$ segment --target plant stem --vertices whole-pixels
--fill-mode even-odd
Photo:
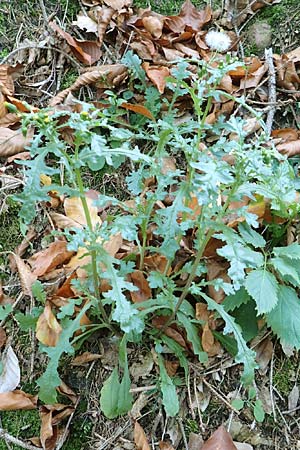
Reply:
[[[97,255],[96,250],[91,250],[90,253],[91,257],[92,273],[94,289],[94,294],[98,301],[98,305],[104,321],[105,323],[109,323],[109,320],[101,300],[100,292],[99,287],[99,280],[97,268]],[[77,182],[80,194],[80,198],[82,203],[83,208],[87,224],[90,231],[93,232],[93,226],[88,205],[84,192],[84,187],[79,167],[75,169]]]

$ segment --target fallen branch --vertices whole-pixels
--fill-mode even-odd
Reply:
[[[41,448],[39,447],[37,447],[27,443],[19,439],[12,436],[4,430],[5,429],[0,428],[0,438],[4,439],[4,440],[12,443],[13,444],[17,445],[22,448],[29,450],[37,450]]]
[[[273,53],[272,48],[267,48],[269,49],[265,49],[265,58],[268,69],[269,76],[268,81],[268,103],[270,106],[267,116],[266,123],[266,127],[269,135],[271,134],[273,121],[276,109],[276,77],[273,59]]]

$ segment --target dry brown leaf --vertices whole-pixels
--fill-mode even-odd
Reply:
[[[263,76],[267,71],[267,65],[263,65],[260,67],[255,71],[251,73],[250,73],[244,78],[240,81],[240,90],[248,89],[257,87],[261,80]]]
[[[210,328],[208,323],[206,323],[203,328],[202,336],[201,337],[201,341],[203,349],[210,357],[218,355],[221,351],[221,346],[219,342],[215,339],[213,334]]]
[[[60,240],[56,240],[50,244],[47,248],[35,254],[28,259],[28,263],[32,266],[32,272],[35,276],[39,277],[49,272],[53,269],[66,262],[70,260],[74,252],[68,251],[66,241]]]
[[[90,17],[89,16],[82,13],[79,13],[77,16],[77,20],[72,22],[72,24],[77,26],[82,30],[86,30],[87,32],[96,33],[97,31],[97,23]]]
[[[230,278],[227,273],[228,269],[228,263],[215,259],[211,259],[207,261],[207,281],[212,281],[220,277],[224,282],[230,283],[231,282]],[[224,300],[225,296],[223,289],[216,290],[213,285],[209,285],[208,290],[210,297],[214,299],[217,303],[221,303]]]
[[[124,8],[132,5],[132,0],[104,0],[104,2],[107,6],[112,7],[115,11],[119,11],[118,12]]]
[[[17,254],[13,253],[11,253],[13,259],[17,268],[21,283],[22,290],[25,295],[31,296],[32,294],[32,286],[35,282],[37,280],[37,276],[31,272],[29,268],[23,260]]]
[[[191,432],[189,436],[188,447],[189,450],[201,450],[201,449],[203,445],[203,440],[202,435]]]
[[[16,390],[12,392],[0,393],[0,411],[24,410],[29,410],[37,408],[37,401],[38,397],[24,392],[20,390]]]
[[[284,129],[280,129],[272,130],[271,135],[274,138],[279,138],[285,141],[285,142],[294,141],[298,139],[298,131],[293,128],[282,128]]]
[[[0,349],[2,349],[2,346],[3,348],[7,340],[7,336],[5,331],[3,327],[0,327]],[[2,301],[2,297],[1,300],[1,304],[3,304]]]
[[[256,360],[259,365],[259,369],[261,374],[265,374],[267,370],[269,363],[271,360],[273,353],[273,345],[272,341],[268,338],[266,338],[255,347],[256,355]]]
[[[277,150],[282,153],[290,157],[297,155],[300,153],[300,139],[297,139],[297,140],[280,144],[276,146]]]
[[[64,419],[70,416],[74,412],[74,407],[72,406],[61,404],[56,404],[52,405],[44,405],[40,407],[41,425],[40,438],[43,450],[54,450],[59,436],[58,424]]]
[[[147,300],[151,298],[151,289],[147,280],[144,275],[142,271],[138,270],[136,270],[130,274],[130,279],[134,286],[138,288],[138,290],[136,291],[132,291],[130,292],[131,298],[134,303],[140,303]]]
[[[66,216],[71,219],[83,226],[87,227],[87,222],[86,217],[81,199],[78,197],[74,197],[70,198],[66,198],[64,202],[64,208]],[[94,200],[86,196],[86,200],[88,207],[90,216],[93,227],[100,226],[102,222],[98,214],[98,208],[94,204]]]
[[[101,51],[98,43],[94,41],[80,41],[74,38],[68,33],[63,30],[54,22],[50,22],[49,26],[62,37],[64,38],[69,45],[73,53],[78,60],[85,64],[89,65],[93,64],[100,59],[101,55]]]
[[[170,71],[167,67],[163,66],[150,66],[149,62],[144,62],[142,65],[148,77],[153,83],[157,88],[160,93],[163,94],[165,89],[166,83],[166,78],[170,75]]]
[[[151,14],[147,16],[142,18],[142,22],[145,29],[156,39],[160,38],[162,35],[163,28],[164,24],[164,17],[158,14],[152,13]]]
[[[180,365],[178,360],[176,361],[164,360],[165,367],[167,372],[170,377],[174,377],[175,376]]]
[[[78,396],[67,384],[62,381],[60,385],[60,386],[57,387],[57,390],[60,394],[65,396],[72,401],[73,405],[74,403],[75,405],[78,399]]]
[[[143,429],[137,421],[135,422],[134,431],[134,440],[137,450],[151,450],[151,449],[144,431]]]
[[[63,214],[52,212],[50,212],[50,216],[53,221],[55,225],[58,229],[63,229],[75,227],[76,228],[82,228],[80,224],[74,220],[68,217]]]
[[[85,352],[75,358],[74,359],[71,363],[72,366],[81,366],[101,358],[101,355],[99,354],[93,354],[89,352]]]
[[[186,350],[188,349],[185,340],[178,330],[175,329],[174,326],[169,326],[165,328],[164,333],[165,334],[169,337],[173,339]],[[169,318],[170,317],[162,316],[157,316],[152,319],[152,324],[155,328],[162,329]]]
[[[105,6],[103,6],[98,9],[97,10],[97,18],[98,22],[97,26],[97,30],[99,45],[101,46],[103,42],[106,31],[109,24],[115,12],[113,8]]]
[[[220,426],[213,434],[204,444],[201,450],[237,450],[236,446],[234,444],[230,434],[227,431],[224,427],[225,426]]]
[[[144,116],[152,120],[155,120],[155,118],[151,112],[144,106],[142,105],[129,103],[127,102],[123,102],[120,106],[125,109],[136,113]]]
[[[160,450],[175,450],[173,446],[169,443],[163,442],[165,441],[160,441],[159,446]]]
[[[36,337],[42,344],[53,347],[56,346],[63,328],[61,327],[52,311],[51,307],[48,302],[45,307],[43,312],[38,319],[36,326]]]
[[[184,21],[185,25],[190,27],[197,32],[201,30],[203,26],[211,20],[212,15],[212,11],[210,7],[206,7],[205,10],[200,11],[192,4],[190,0],[186,0],[183,5],[178,16]]]
[[[66,97],[72,92],[77,90],[84,86],[99,82],[98,87],[107,87],[116,86],[126,79],[128,75],[128,70],[125,65],[119,64],[115,64],[111,65],[105,65],[93,68],[93,71],[88,71],[79,76],[75,82],[71,86],[64,90],[60,92],[54,97],[52,99],[49,104],[50,106],[54,106],[59,104],[63,102]]]
[[[168,263],[168,261],[166,257],[162,255],[156,254],[154,255],[148,256],[144,258],[144,265],[150,270],[155,270],[161,273],[165,273],[164,272]],[[171,268],[168,272],[168,276],[171,272]]]
[[[2,127],[0,130],[0,157],[6,157],[14,155],[23,151],[25,147],[29,145],[33,137],[34,131],[32,128],[27,129],[27,134],[25,138],[22,133],[22,129],[12,130],[10,128],[6,128]]]

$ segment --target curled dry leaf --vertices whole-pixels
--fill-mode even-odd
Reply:
[[[22,290],[25,296],[26,295],[31,296],[32,294],[32,286],[35,282],[37,280],[37,276],[31,272],[29,268],[23,260],[17,254],[13,253],[11,253],[13,259],[17,268],[21,283]]]
[[[29,410],[37,408],[37,397],[26,393],[20,390],[16,390],[12,392],[0,393],[0,411],[24,410]]]
[[[66,241],[57,240],[52,243],[46,249],[39,252],[32,256],[28,261],[32,268],[33,275],[39,277],[49,272],[53,269],[69,260],[74,253],[67,250],[67,245]]]
[[[173,446],[169,443],[163,442],[165,441],[160,441],[159,445],[159,449],[162,450],[175,450]]]
[[[99,45],[102,45],[105,34],[108,26],[115,12],[114,8],[103,6],[97,10],[97,16],[98,20],[97,29]]]
[[[64,202],[64,207],[66,216],[71,219],[83,226],[87,227],[87,222],[82,202],[79,197],[73,197],[71,198],[66,198]],[[86,196],[86,200],[88,207],[90,216],[93,227],[97,225],[101,225],[102,221],[98,215],[98,210],[96,206],[94,206],[94,200]]]
[[[20,368],[18,359],[16,355],[11,346],[4,350],[1,361],[3,366],[2,367],[2,372],[0,378],[0,393],[4,393],[13,391],[17,387],[20,382]]]
[[[70,399],[74,405],[77,402],[78,398],[78,397],[75,393],[67,384],[62,381],[60,386],[57,389],[58,392],[63,395]]]
[[[82,13],[81,12],[78,16],[77,14],[77,20],[72,22],[72,24],[78,26],[80,29],[85,30],[88,32],[95,33],[97,33],[97,23],[90,17]]]
[[[101,55],[101,51],[98,43],[94,41],[80,41],[74,38],[68,33],[63,30],[54,22],[50,22],[49,25],[52,29],[54,31],[64,38],[69,45],[73,53],[78,60],[83,63],[89,65],[93,64],[100,59]]]
[[[58,424],[64,419],[70,416],[74,412],[74,407],[72,406],[60,404],[56,404],[52,405],[45,405],[40,408],[41,424],[40,438],[43,450],[54,450],[59,436]]]
[[[130,294],[131,298],[134,303],[140,303],[145,301],[151,298],[152,294],[151,293],[151,289],[147,280],[144,275],[142,271],[138,270],[136,270],[130,274],[130,278],[134,286],[138,287],[138,291],[131,291]]]
[[[169,75],[170,77],[170,69],[164,66],[150,66],[149,62],[144,62],[142,65],[148,77],[153,83],[157,88],[160,93],[163,94],[165,89],[166,83],[166,79]]]
[[[143,429],[137,421],[135,422],[134,431],[134,440],[137,450],[151,450],[151,449],[144,431]]]
[[[224,427],[225,426],[220,426],[213,434],[204,444],[201,450],[237,450],[237,448],[234,444],[230,434],[228,432]]]
[[[163,29],[164,23],[163,16],[159,15],[160,14],[151,13],[151,14],[142,18],[142,22],[145,29],[151,34],[153,38],[157,39],[161,37]]]
[[[290,142],[288,142],[277,145],[277,150],[281,153],[283,153],[289,157],[291,157],[299,154],[300,152],[300,139],[297,139],[297,140]]]
[[[63,102],[66,97],[72,92],[77,90],[84,86],[85,86],[99,82],[99,87],[108,87],[115,86],[121,83],[126,78],[128,74],[128,70],[126,66],[122,64],[114,64],[112,65],[105,65],[93,68],[94,70],[86,72],[79,76],[75,82],[71,86],[64,90],[60,92],[54,97],[50,100],[49,106],[54,106],[59,104]]]
[[[88,363],[102,358],[100,354],[93,354],[89,352],[85,352],[75,358],[74,359],[71,363],[72,366],[82,366]]]
[[[53,347],[56,346],[63,328],[61,327],[52,311],[51,307],[48,302],[45,307],[43,312],[38,319],[36,326],[36,337],[42,344]]]
[[[6,157],[14,155],[23,151],[25,147],[29,145],[33,137],[34,132],[33,129],[28,128],[26,136],[23,135],[21,129],[13,130],[8,128],[0,127],[0,157]]]

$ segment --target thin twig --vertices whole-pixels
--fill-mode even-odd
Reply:
[[[235,408],[217,391],[216,390],[204,377],[202,380],[205,385],[227,406],[230,410],[234,412],[238,415],[240,414],[240,411],[239,411]]]
[[[271,134],[273,121],[274,119],[276,108],[275,103],[276,105],[276,77],[273,59],[273,53],[272,48],[267,48],[269,49],[265,49],[265,58],[268,69],[269,76],[268,83],[268,102],[271,107],[268,112],[266,122],[266,128],[269,135]]]
[[[43,0],[39,0],[40,7],[42,12],[43,18],[46,26],[48,26],[48,17],[45,6]]]
[[[34,446],[23,441],[17,438],[16,438],[5,431],[4,429],[0,428],[0,438],[1,438],[12,443],[13,444],[17,445],[22,448],[29,450],[40,450],[39,447]]]

